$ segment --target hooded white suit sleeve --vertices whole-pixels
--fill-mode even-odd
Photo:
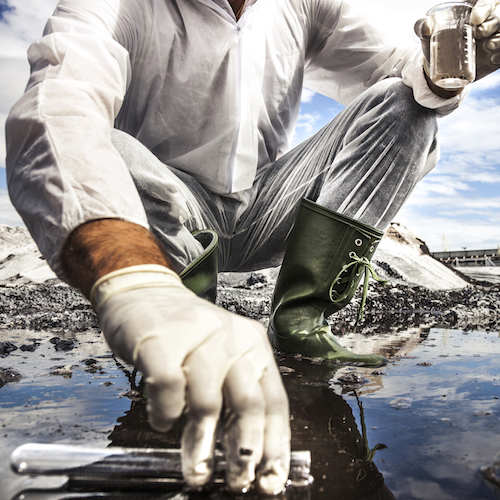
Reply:
[[[118,0],[87,0],[83,2],[60,2],[57,12],[47,23],[43,37],[29,48],[28,56],[31,67],[31,75],[25,94],[12,109],[6,125],[8,186],[11,198],[44,255],[55,272],[64,279],[59,260],[61,249],[70,232],[86,221],[102,218],[117,217],[148,227],[146,215],[132,179],[122,159],[111,143],[111,133],[115,118],[120,109],[130,76],[129,52],[123,47],[127,42],[117,43],[116,34],[132,39],[132,33],[118,24],[118,6],[124,4]],[[128,17],[121,12],[121,22]]]

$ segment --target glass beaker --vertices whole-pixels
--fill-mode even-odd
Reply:
[[[459,90],[475,80],[476,73],[475,50],[475,42],[472,25],[470,20],[473,4],[468,2],[445,2],[432,8],[427,14],[430,18],[432,33],[430,41],[429,77],[436,86],[450,90]]]

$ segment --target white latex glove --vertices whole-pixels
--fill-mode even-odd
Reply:
[[[500,2],[495,0],[479,0],[474,6],[471,17],[472,24],[476,26],[476,36],[477,42],[476,46],[477,70],[477,79],[481,78],[500,68]]]
[[[478,0],[473,9],[471,15],[472,24],[476,27],[475,34],[476,42],[476,60],[477,72],[476,81],[500,68],[500,2],[496,0]],[[423,53],[428,64],[430,57],[430,40],[433,30],[431,19],[427,17],[418,20],[415,25],[414,30],[421,40]]]
[[[97,281],[91,292],[91,299],[107,341],[114,352],[143,373],[147,386],[147,406],[150,424],[155,430],[168,431],[183,411],[187,411],[187,422],[182,439],[182,460],[185,479],[193,487],[201,487],[209,480],[212,472],[212,459],[218,424],[223,425],[223,443],[228,463],[226,482],[232,490],[247,490],[257,474],[257,484],[267,495],[281,492],[288,477],[290,454],[290,438],[288,400],[265,330],[259,323],[229,312],[197,296],[186,288],[176,274],[163,266],[147,265],[130,267],[109,274]]]

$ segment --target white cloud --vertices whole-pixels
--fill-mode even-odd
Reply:
[[[500,210],[500,197],[485,197],[469,188],[466,193],[451,189],[447,191],[444,189],[439,190],[432,186],[422,184],[416,188],[406,206],[411,207],[416,210],[421,206],[420,212],[425,213],[432,212],[437,215],[443,215],[461,217],[466,214],[475,214],[496,219]]]
[[[493,220],[487,220],[471,217],[446,217],[423,214],[406,205],[394,219],[407,227],[426,243],[431,251],[443,251],[443,237],[453,251],[465,247],[472,249],[485,249],[496,248],[500,240],[500,228],[497,217]]]
[[[314,112],[316,113],[301,113],[298,117],[297,128],[302,128],[305,132],[310,133],[316,129],[315,125],[321,117],[320,113]]]
[[[313,100],[314,96],[316,93],[313,91],[309,89],[305,88],[303,88],[301,98],[301,102],[304,103],[309,103]]]
[[[25,226],[22,220],[14,208],[11,203],[6,189],[0,189],[0,224],[12,226]]]
[[[427,243],[431,250],[436,251],[441,250],[442,237],[446,237],[452,249],[456,249],[466,246],[471,249],[494,248],[500,241],[500,226],[498,222],[500,215],[500,196],[495,195],[500,191],[500,182],[498,175],[494,176],[495,183],[487,186],[495,194],[488,196],[480,182],[463,182],[460,175],[431,175],[418,185],[395,219],[408,227]],[[481,180],[486,180],[486,174]]]
[[[308,138],[320,128],[317,122],[321,123],[322,115],[318,112],[313,112],[311,113],[299,113],[295,133],[293,138],[293,142],[292,146],[296,146]]]
[[[475,82],[472,88],[474,92],[484,91],[500,87],[500,72],[495,72]]]
[[[15,0],[8,2],[14,9],[4,14],[5,22],[1,22],[0,37],[0,126],[3,131],[7,115],[11,107],[24,91],[29,75],[29,67],[26,55],[27,48],[32,42],[41,36],[46,20],[52,13],[58,0]],[[5,150],[4,133],[0,137],[0,167],[5,167]]]
[[[442,152],[453,154],[466,152],[473,156],[470,159],[473,164],[479,156],[493,154],[493,160],[498,159],[500,148],[498,137],[500,137],[500,121],[498,117],[500,113],[500,99],[491,97],[481,99],[472,95],[467,97],[460,108],[453,113],[439,120],[442,140]]]
[[[30,43],[41,36],[46,21],[54,10],[58,0],[10,0],[8,3],[15,8],[11,11],[4,14],[6,22],[2,24],[2,30],[0,30],[0,57],[8,57],[21,58],[25,59],[26,55],[26,50]]]

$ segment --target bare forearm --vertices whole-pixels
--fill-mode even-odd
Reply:
[[[101,277],[110,272],[129,266],[145,264],[157,264],[171,267],[168,258],[149,231],[143,227],[135,224],[115,219],[104,219],[89,222],[78,227],[70,236],[63,250],[62,257],[62,264],[72,284],[80,289],[85,296],[89,297],[92,285]]]

